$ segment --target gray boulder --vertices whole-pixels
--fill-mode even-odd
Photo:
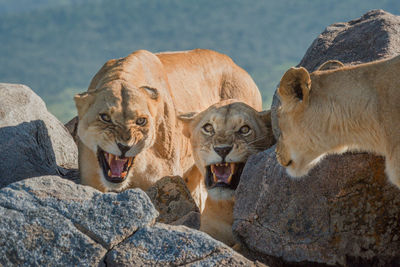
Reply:
[[[13,182],[27,178],[45,175],[67,175],[75,172],[72,170],[77,168],[77,148],[71,136],[64,126],[51,114],[47,110],[45,104],[40,97],[35,94],[31,89],[23,85],[0,83],[0,188],[5,186]]]
[[[196,229],[200,229],[200,212],[187,187],[183,179],[178,176],[168,176],[162,178],[146,191],[155,207],[160,214],[156,221],[158,222],[176,225],[184,225]]]
[[[348,22],[336,23],[329,26],[317,37],[308,49],[305,55],[299,64],[310,71],[316,70],[320,65],[329,60],[338,60],[346,64],[358,64],[395,56],[400,53],[400,40],[399,36],[400,28],[400,17],[384,11],[385,10],[371,10],[359,18]]]
[[[275,146],[264,152],[254,155],[247,161],[236,195],[233,230],[239,238],[250,250],[266,259],[280,258],[286,262],[315,262],[336,265],[352,266],[361,263],[378,266],[388,266],[400,262],[400,191],[388,181],[384,173],[384,159],[365,153],[338,155],[331,155],[311,171],[309,175],[300,179],[290,178],[276,160]]]
[[[318,263],[331,265],[360,266],[399,266],[400,258],[400,191],[388,182],[384,172],[384,158],[365,153],[337,155],[326,157],[307,176],[300,179],[291,179],[277,162],[273,146],[271,149],[253,156],[249,159],[241,178],[241,182],[237,190],[233,230],[254,257],[258,257],[269,263],[278,262],[284,265],[290,263],[308,265]],[[327,60],[339,60],[346,64],[356,64],[394,56],[400,52],[400,18],[381,10],[373,10],[356,20],[331,25],[314,41],[299,65],[313,71]],[[276,94],[271,108],[274,136],[279,137],[279,130],[276,113],[280,103]]]
[[[154,223],[158,214],[146,193],[138,189],[130,189],[120,193],[102,193],[90,187],[76,184],[71,181],[55,176],[43,176],[17,182],[0,189],[0,266],[141,266],[176,266],[177,264],[194,266],[225,263],[237,266],[254,266],[256,265],[228,247],[205,234],[182,226],[170,226]]]
[[[110,193],[104,194],[88,186],[82,186],[56,176],[44,176],[14,183],[0,190],[0,252],[0,265],[8,266],[15,265],[26,265],[51,266],[60,265],[79,266],[98,265],[108,250],[131,235],[139,228],[153,223],[158,214],[145,193],[140,190],[128,190],[120,194]]]

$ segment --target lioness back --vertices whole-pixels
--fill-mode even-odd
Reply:
[[[255,83],[249,74],[233,62],[231,58],[223,54],[211,50],[199,49],[181,52],[169,52],[156,54],[162,63],[167,74],[175,107],[182,112],[201,111],[222,99],[238,99],[258,110],[262,110],[262,102],[261,95]],[[209,88],[216,89],[210,91]]]
[[[257,110],[261,109],[261,97],[257,87],[249,75],[228,57],[213,51],[197,49],[192,51],[173,52],[154,54],[144,50],[137,51],[124,58],[109,60],[92,79],[87,92],[75,96],[75,100],[79,119],[78,131],[79,141],[79,165],[82,183],[89,185],[103,191],[120,191],[128,187],[137,187],[146,189],[163,176],[174,175],[182,175],[193,168],[194,163],[189,140],[181,134],[183,125],[176,117],[178,112],[200,111],[222,99],[235,98],[247,103]]]

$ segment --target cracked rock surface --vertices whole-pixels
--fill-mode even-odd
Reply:
[[[20,181],[0,189],[0,266],[162,266],[177,266],[175,265],[202,266],[210,264],[232,264],[238,266],[254,266],[255,264],[235,252],[230,248],[201,232],[182,226],[172,226],[155,223],[158,213],[146,193],[139,189],[130,189],[120,193],[102,193],[88,186],[83,186],[57,176],[43,176]]]
[[[136,232],[136,234],[114,248],[108,255],[106,259],[107,265],[114,266],[179,266],[183,265],[188,266],[257,266],[222,243],[211,238],[203,232],[192,230],[183,226],[173,226],[158,223],[152,227],[145,227]]]
[[[359,266],[394,266],[400,262],[400,191],[388,181],[384,173],[384,159],[365,153],[328,156],[306,176],[300,179],[290,178],[276,160],[275,145],[268,150],[250,157],[243,172],[236,194],[233,229],[241,241],[252,251],[267,258],[278,258],[287,263],[303,262],[314,262],[332,265]]]

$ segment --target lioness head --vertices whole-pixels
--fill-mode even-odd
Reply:
[[[92,162],[87,168],[94,168],[98,169],[98,174],[104,187],[112,191],[119,191],[127,186],[132,167],[135,163],[135,157],[141,152],[154,144],[156,134],[155,133],[156,124],[155,119],[155,109],[158,99],[157,89],[148,86],[144,86],[137,88],[127,83],[117,80],[104,84],[98,89],[76,95],[75,100],[79,118],[78,135],[82,143],[97,156],[97,164]]]
[[[205,183],[210,197],[216,199],[228,199],[232,198],[234,190],[237,188],[243,168],[249,156],[265,149],[272,145],[274,141],[271,129],[270,111],[258,112],[246,104],[232,100],[226,100],[213,105],[204,111],[198,114],[192,113],[181,115],[180,118],[186,122],[184,129],[184,134],[190,138],[196,164],[201,171],[205,179]]]
[[[306,175],[319,161],[323,157],[328,153],[340,153],[346,151],[347,147],[334,145],[340,143],[335,141],[335,137],[329,137],[326,133],[328,126],[331,131],[341,127],[337,123],[341,121],[332,117],[327,117],[315,110],[322,110],[319,105],[324,105],[324,102],[317,103],[313,106],[310,105],[312,93],[316,94],[318,87],[322,86],[322,80],[315,81],[311,90],[311,76],[305,68],[299,68],[291,68],[282,77],[278,91],[281,103],[277,113],[279,126],[281,134],[277,141],[276,154],[278,162],[284,167],[290,176],[295,177],[300,177]],[[317,71],[322,71],[331,72],[343,67],[343,63],[330,61],[321,66]],[[329,120],[325,125],[321,120]],[[321,98],[326,99],[322,91]],[[325,92],[330,88],[325,88]]]

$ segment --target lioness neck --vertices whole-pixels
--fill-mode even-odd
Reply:
[[[311,88],[309,107],[306,109],[302,123],[306,124],[308,129],[307,134],[315,137],[319,140],[323,140],[327,150],[332,150],[339,146],[346,146],[350,149],[361,149],[383,153],[385,144],[382,143],[382,127],[380,127],[378,110],[379,102],[378,92],[374,81],[375,77],[371,77],[365,74],[369,71],[364,68],[353,68],[350,70],[339,70],[322,74],[311,75],[312,83],[316,85]]]
[[[208,196],[206,203],[205,208],[201,216],[201,225],[200,230],[207,233],[216,239],[221,241],[230,246],[235,244],[232,231],[233,217],[233,212],[234,200],[214,200]]]

